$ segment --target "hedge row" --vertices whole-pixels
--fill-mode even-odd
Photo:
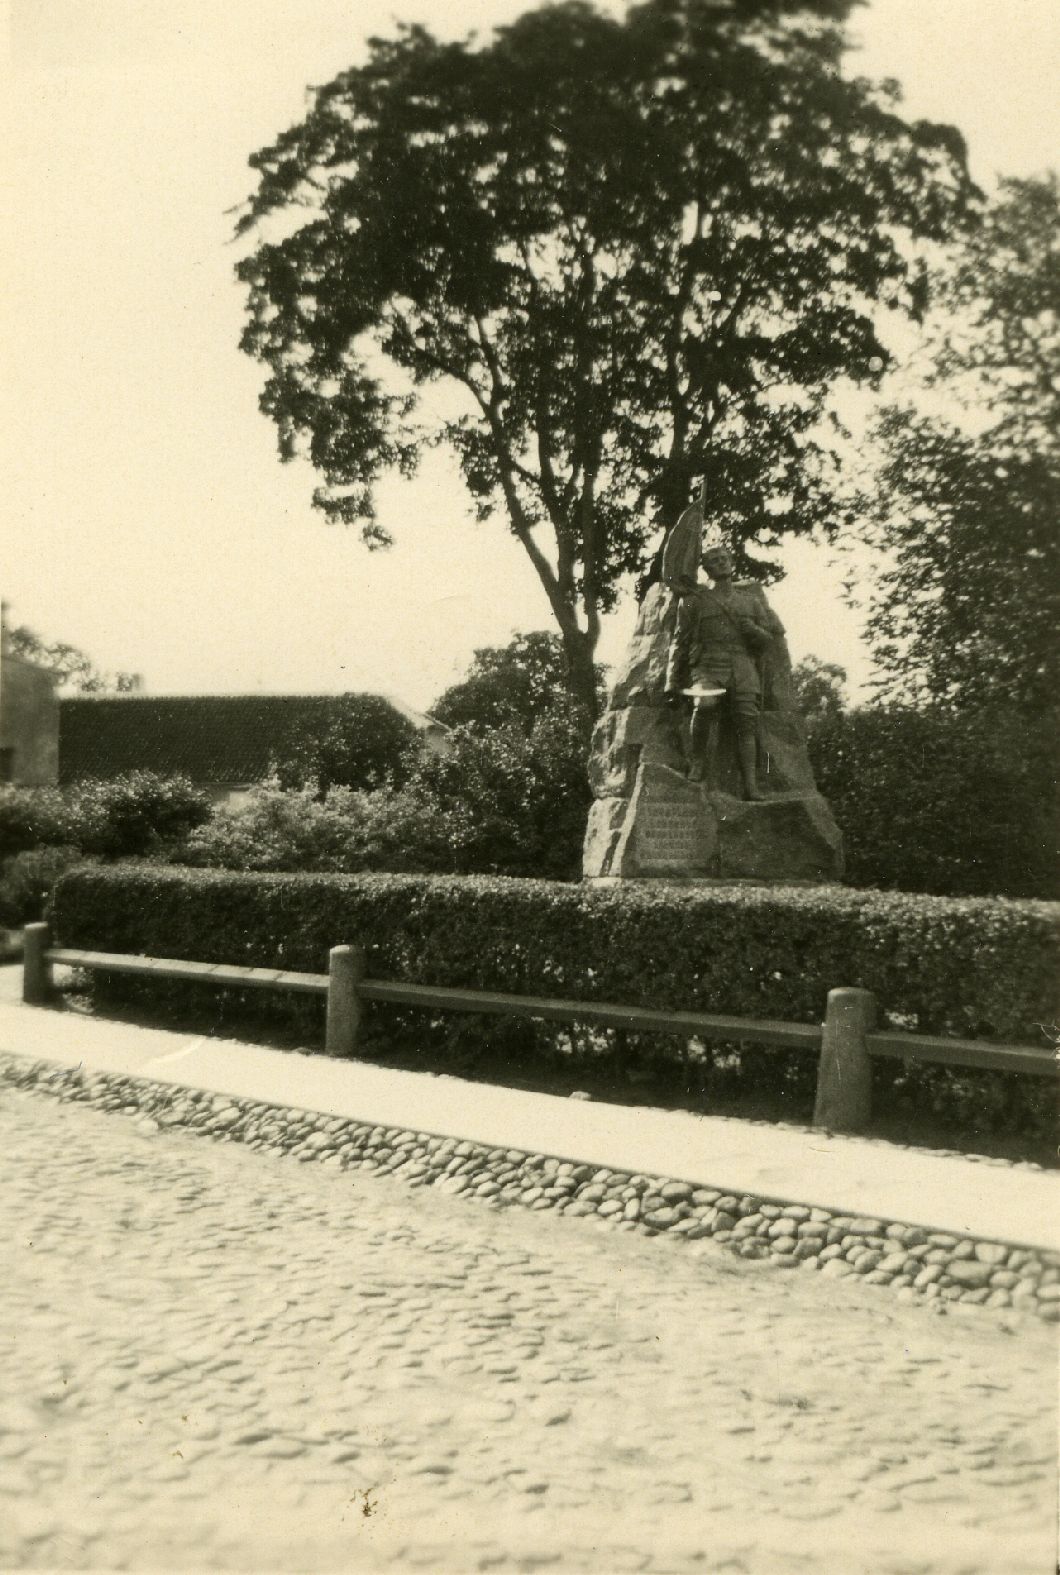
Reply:
[[[820,1021],[828,988],[841,985],[873,989],[892,1024],[910,1029],[1040,1043],[1044,1026],[1056,1022],[1057,905],[1027,900],[939,897],[830,888],[593,886],[489,877],[258,874],[185,869],[146,863],[78,867],[62,876],[52,898],[52,921],[63,946],[323,972],[330,946],[359,939],[366,946],[371,977],[806,1022]]]

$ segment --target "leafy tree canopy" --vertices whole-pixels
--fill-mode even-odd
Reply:
[[[873,544],[885,555],[870,594],[867,630],[886,698],[974,708],[996,703],[1036,710],[1060,694],[1060,656],[1055,633],[1060,617],[1060,371],[1060,196],[1056,177],[1002,183],[998,198],[940,282],[946,313],[933,334],[930,382],[967,408],[962,426],[910,406],[884,410],[877,429],[884,457],[872,494],[864,500]]]
[[[5,631],[5,643],[12,653],[53,672],[58,676],[60,684],[85,694],[128,693],[137,687],[138,675],[128,672],[110,673],[102,670],[81,650],[64,642],[47,642],[28,626],[20,625]]]
[[[925,288],[908,240],[944,240],[974,202],[961,139],[952,128],[900,118],[896,85],[843,77],[844,23],[854,0],[647,0],[616,19],[569,0],[529,12],[485,42],[441,42],[419,25],[370,42],[367,59],[316,90],[307,118],[250,159],[260,181],[237,227],[244,233],[271,215],[283,216],[288,234],[260,240],[238,268],[250,299],[242,346],[269,369],[260,404],[277,423],[281,456],[306,452],[323,479],[313,499],[330,519],[359,524],[369,546],[386,540],[372,513],[372,485],[386,469],[412,470],[425,444],[441,440],[454,449],[480,517],[501,513],[531,559],[558,623],[573,692],[591,709],[598,624],[625,576],[643,569],[651,536],[690,499],[694,478],[708,477],[711,518],[732,540],[741,574],[775,574],[760,549],[834,523],[834,461],[828,393],[840,378],[873,385],[889,361],[875,324],[882,307],[918,316]],[[420,390],[439,382],[458,397],[419,406]]]
[[[840,715],[847,710],[845,691],[847,672],[841,665],[823,660],[811,654],[799,661],[793,669],[792,679],[797,708],[804,720],[812,724],[827,718]]]
[[[566,688],[566,665],[559,636],[546,630],[517,635],[507,646],[478,648],[466,678],[447,689],[431,708],[431,715],[451,726],[465,724],[477,732],[515,724],[528,734],[539,719],[554,711],[571,709],[570,691]],[[603,694],[603,670],[597,667],[597,690]]]
[[[310,785],[322,796],[333,786],[370,790],[389,782],[405,780],[420,740],[414,726],[382,696],[352,693],[333,697],[313,720],[307,720],[300,726],[276,763],[276,775],[282,787],[299,789]]]

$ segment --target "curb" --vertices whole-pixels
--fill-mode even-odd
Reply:
[[[949,1303],[1028,1312],[1050,1322],[1060,1322],[1060,1254],[786,1202],[699,1186],[683,1181],[610,1169],[511,1148],[501,1149],[398,1127],[389,1127],[113,1073],[87,1071],[0,1053],[0,1085],[152,1121],[156,1129],[172,1127],[345,1170],[361,1168],[399,1177],[410,1187],[433,1186],[448,1195],[477,1198],[495,1208],[515,1206],[596,1220],[616,1228],[691,1242],[709,1240],[745,1258],[772,1260],[776,1267],[811,1269],[833,1278],[859,1278],[866,1284],[890,1288],[901,1302],[934,1304],[937,1310]]]

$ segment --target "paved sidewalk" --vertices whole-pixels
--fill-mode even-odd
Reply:
[[[20,1001],[21,969],[0,968],[0,1051],[286,1106],[653,1175],[1024,1246],[1057,1249],[1060,1244],[1054,1175],[1031,1167],[906,1149],[882,1141],[682,1112],[612,1105],[467,1082],[454,1077],[411,1072],[98,1019],[59,1009],[25,1007]]]

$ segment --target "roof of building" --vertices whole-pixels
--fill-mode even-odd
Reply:
[[[110,778],[134,770],[148,770],[163,775],[185,774],[198,784],[238,784],[263,780],[297,737],[326,725],[346,701],[364,699],[386,703],[420,731],[442,730],[443,725],[387,696],[358,694],[134,696],[79,696],[60,699],[59,780],[62,784],[88,777]]]

